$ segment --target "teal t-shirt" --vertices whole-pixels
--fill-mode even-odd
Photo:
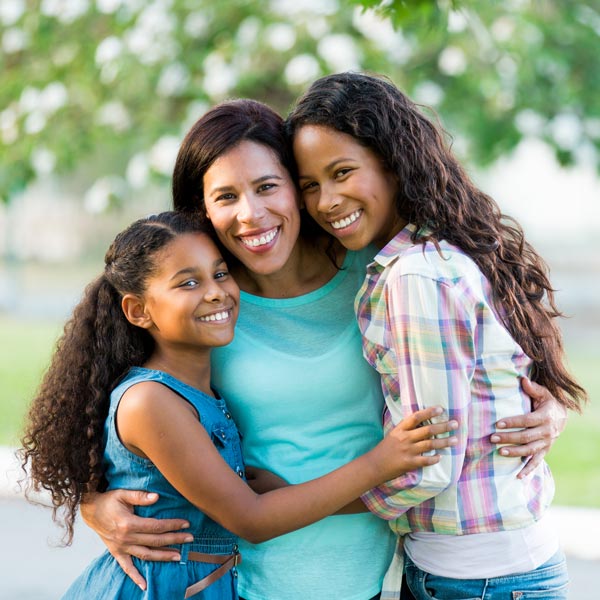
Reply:
[[[358,252],[348,252],[342,269],[326,285],[306,295],[289,299],[269,299],[242,293],[240,313],[233,343],[213,351],[213,384],[226,399],[241,432],[244,455],[247,464],[271,470],[291,483],[299,483],[328,473],[371,448],[382,438],[381,418],[383,401],[379,377],[363,358],[360,332],[357,326],[353,306],[354,297],[365,276],[365,266],[376,252],[372,248]],[[295,600],[342,598],[346,600],[367,600],[380,591],[383,577],[392,557],[394,540],[386,522],[368,513],[330,517],[303,529],[260,544],[240,543],[243,561],[239,568],[239,594],[248,600]]]

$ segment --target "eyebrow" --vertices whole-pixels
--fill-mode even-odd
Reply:
[[[169,280],[173,280],[183,275],[188,274],[192,274],[196,272],[198,268],[190,267],[186,267],[181,269],[174,274]],[[213,261],[212,267],[215,268],[221,265],[221,264],[225,264],[225,260],[221,257]]]
[[[281,181],[285,178],[275,174],[267,174],[251,181],[252,184],[255,185],[263,182],[267,180],[274,179]],[[224,186],[220,187],[214,188],[209,192],[208,196],[212,196],[216,193],[220,193],[227,192],[235,188],[234,186]]]
[[[339,158],[335,159],[326,165],[324,168],[325,171],[328,171],[335,167],[338,163],[340,163],[348,161],[354,161],[355,159],[348,157],[341,157],[343,158]],[[298,177],[300,179],[306,179],[311,178],[309,175],[305,175],[299,174]]]

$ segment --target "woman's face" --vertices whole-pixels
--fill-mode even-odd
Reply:
[[[296,188],[288,172],[271,149],[264,145],[250,141],[243,141],[216,159],[206,172],[203,179],[205,210],[222,244],[245,265],[249,271],[263,275],[275,273],[282,269],[288,261],[297,242],[300,230],[300,220],[299,203]]]
[[[326,126],[304,125],[295,132],[293,147],[299,173],[299,180],[302,197],[308,211],[321,227],[334,236],[346,247],[353,250],[358,250],[372,243],[382,247],[396,235],[406,224],[397,214],[395,203],[397,184],[394,177],[384,167],[381,160],[374,152],[357,142],[353,137]]]

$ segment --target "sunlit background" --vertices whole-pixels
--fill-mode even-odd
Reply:
[[[592,0],[576,2],[513,0],[503,2],[414,0],[0,0],[0,446],[16,447],[23,415],[64,321],[86,283],[100,271],[104,251],[116,232],[135,218],[170,207],[169,180],[178,146],[189,126],[211,106],[226,98],[248,96],[267,102],[284,115],[298,95],[318,76],[342,70],[367,70],[385,74],[415,100],[432,108],[452,137],[454,148],[477,183],[522,223],[529,238],[549,262],[559,304],[568,317],[562,323],[570,366],[590,393],[591,403],[582,418],[574,415],[549,458],[557,483],[557,504],[600,508],[600,225],[600,7]]]

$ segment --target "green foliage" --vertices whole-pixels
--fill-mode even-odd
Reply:
[[[524,135],[537,136],[553,146],[562,165],[585,159],[599,165],[600,129],[600,63],[597,59],[600,33],[600,11],[594,1],[516,0],[501,3],[470,0],[180,0],[11,0],[0,3],[0,199],[7,201],[38,175],[69,172],[85,163],[93,163],[93,178],[107,177],[117,196],[127,189],[142,188],[149,177],[168,178],[178,142],[191,123],[211,105],[227,97],[249,96],[268,102],[283,113],[312,79],[329,72],[358,68],[386,74],[416,100],[433,107],[455,139],[455,148],[470,162],[485,165],[513,149]]]

